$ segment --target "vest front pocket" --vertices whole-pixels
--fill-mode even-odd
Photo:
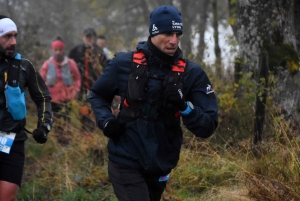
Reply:
[[[26,114],[26,107],[25,92],[21,92],[20,88],[18,87],[14,87],[7,85],[7,87],[5,91],[6,97],[7,108],[8,110],[11,114],[14,120],[21,120],[25,118]]]

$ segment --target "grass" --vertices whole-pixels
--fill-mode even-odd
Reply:
[[[214,138],[220,137],[217,131],[213,138],[206,140],[198,139],[184,129],[184,140],[178,165],[172,172],[166,189],[162,197],[162,201],[235,201],[240,200],[275,201],[300,200],[300,165],[299,161],[300,147],[300,140],[289,127],[289,123],[281,120],[276,123],[276,135],[265,140],[254,148],[251,138],[238,141],[234,143],[229,142],[225,144],[215,143]],[[107,153],[106,146],[107,140],[98,128],[94,133],[82,132],[77,125],[69,128],[71,135],[70,145],[64,146],[58,143],[55,131],[51,131],[48,142],[44,145],[37,144],[30,135],[26,145],[26,163],[22,186],[18,194],[17,201],[47,200],[52,201],[98,200],[113,201],[117,200],[114,194],[107,172]],[[28,128],[34,128],[36,117],[29,113],[28,121]]]
[[[58,135],[61,135],[55,131],[55,127],[49,134],[47,143],[43,145],[37,144],[30,135],[26,143],[26,159],[22,187],[18,194],[17,200],[86,200],[116,200],[108,180],[107,169],[107,155],[106,146],[107,140],[98,129],[92,133],[82,131],[74,126],[70,126],[69,130],[71,134],[69,145],[64,145],[57,142]],[[32,124],[36,125],[36,117],[29,113],[27,124],[30,129]]]

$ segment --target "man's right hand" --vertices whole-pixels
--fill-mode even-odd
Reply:
[[[109,121],[108,121],[104,127],[103,132],[104,135],[109,138],[113,138],[117,137],[123,133],[124,133],[126,128],[125,127],[126,124],[121,122],[117,119],[113,119]]]
[[[48,131],[46,127],[42,126],[40,126],[40,127],[34,130],[33,133],[33,137],[36,141],[37,142],[41,144],[44,144],[47,140],[47,135],[49,131]]]

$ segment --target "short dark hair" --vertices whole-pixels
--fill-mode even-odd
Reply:
[[[4,15],[0,15],[0,19],[8,18],[10,18]]]
[[[60,36],[57,36],[54,40],[54,41],[57,40],[64,42]]]
[[[97,39],[101,39],[106,40],[106,37],[103,35],[98,35]]]
[[[83,35],[88,37],[91,36],[97,37],[97,35],[94,29],[92,28],[86,28],[83,33]]]

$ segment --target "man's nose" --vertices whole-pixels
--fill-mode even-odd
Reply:
[[[17,40],[16,37],[11,37],[11,41],[10,45],[16,45],[17,44]]]
[[[175,32],[171,37],[170,39],[170,43],[173,44],[177,44],[178,42],[178,38]]]

